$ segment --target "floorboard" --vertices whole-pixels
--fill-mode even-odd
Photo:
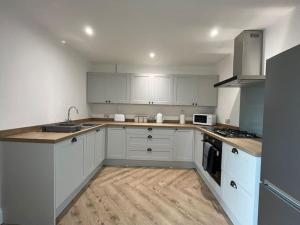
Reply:
[[[219,204],[202,180],[193,169],[181,169],[143,168],[113,167],[109,166],[104,168],[82,193],[68,210],[58,221],[58,225],[232,225]]]

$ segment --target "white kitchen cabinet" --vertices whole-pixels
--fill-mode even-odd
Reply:
[[[210,76],[209,78],[205,78],[199,77],[197,80],[197,92],[196,96],[197,98],[196,102],[197,106],[217,106],[218,90],[217,88],[214,88],[214,84],[218,82],[218,76]]]
[[[174,87],[174,80],[172,76],[160,75],[156,75],[151,77],[151,94],[150,99],[151,97],[151,102],[153,102],[153,104],[171,104],[173,103]]]
[[[108,99],[109,103],[129,103],[130,100],[129,99],[130,90],[129,85],[129,79],[127,75],[118,74],[114,74],[110,76],[109,75],[108,84],[106,88],[106,98]]]
[[[179,75],[176,79],[176,101],[176,105],[194,105],[197,101],[197,80],[195,76],[185,76],[179,77]]]
[[[95,145],[95,165],[96,167],[100,165],[103,161],[105,157],[105,130],[104,128],[100,128],[96,130]]]
[[[125,159],[126,157],[126,131],[125,127],[109,127],[107,130],[107,158],[110,159]]]
[[[195,144],[194,155],[195,163],[199,170],[202,172],[204,171],[202,166],[203,154],[203,133],[201,133],[201,131],[196,130],[195,133]]]
[[[241,225],[257,225],[258,211],[259,187],[260,175],[260,171],[261,157],[255,157],[239,149],[229,145],[223,142],[222,155],[222,176],[221,181],[222,197],[227,207],[231,211],[227,213],[231,217],[233,221],[237,221]]]
[[[140,104],[173,104],[174,84],[174,80],[172,76],[160,75],[131,75],[131,103]]]
[[[88,73],[87,78],[87,99],[88,103],[129,103],[129,97],[130,91],[129,84],[129,80],[128,75],[111,73],[112,74],[102,73]]]
[[[194,140],[194,132],[193,130],[185,129],[176,129],[174,137],[174,148],[173,157],[174,161],[193,161]]]
[[[130,102],[132,103],[139,104],[150,104],[150,84],[151,86],[150,79],[151,77],[147,75],[131,75],[131,98]]]
[[[84,140],[85,142],[84,136],[78,136],[80,137],[75,137],[70,140],[64,141],[55,145],[55,199],[56,207],[60,206],[79,185],[83,181],[84,177]]]
[[[239,225],[254,225],[258,224],[254,216],[254,211],[255,207],[254,204],[253,197],[249,195],[245,189],[234,179],[224,172],[222,175],[222,180],[221,184],[222,188],[222,198],[224,202],[230,211],[229,215],[231,215],[234,217],[233,221],[237,221]]]
[[[213,86],[218,80],[218,76],[177,76],[175,81],[176,105],[181,105],[204,106],[217,106],[217,89]]]
[[[95,168],[95,147],[96,137],[96,133],[94,130],[93,132],[87,133],[86,136],[86,143],[84,151],[84,174],[86,178]]]
[[[170,130],[160,129],[160,134],[153,134],[150,130],[148,134],[142,131],[145,129],[140,129],[138,135],[136,128],[131,131],[127,132],[127,159],[144,160],[168,161],[172,160],[173,138],[173,135],[170,135]]]
[[[107,99],[106,93],[107,85],[107,75],[100,74],[96,73],[89,73],[87,76],[87,102],[90,103],[106,103]]]

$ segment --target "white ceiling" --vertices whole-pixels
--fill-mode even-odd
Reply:
[[[262,29],[273,23],[295,6],[300,0],[5,0],[6,6],[17,12],[24,14],[32,20],[39,23],[53,34],[58,41],[67,40],[67,45],[78,50],[93,62],[100,63],[111,63],[161,65],[191,65],[214,64],[221,60],[224,56],[232,51],[232,39],[244,29]],[[87,37],[83,32],[84,25],[91,25],[95,31],[95,36]],[[220,28],[220,35],[213,39],[209,37],[209,33],[214,26]],[[149,51],[154,51],[157,56],[152,61],[148,56]]]

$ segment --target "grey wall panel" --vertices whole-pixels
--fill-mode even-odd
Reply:
[[[248,86],[241,87],[240,113],[240,128],[243,130],[247,130],[248,132],[252,132],[257,134],[262,137],[263,129],[263,123],[264,101],[264,90],[265,86],[263,81],[262,83],[259,83]]]

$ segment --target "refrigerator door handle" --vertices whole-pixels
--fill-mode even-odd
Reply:
[[[287,204],[294,208],[295,209],[300,212],[300,202],[296,199],[291,196],[267,180],[264,180],[262,183],[266,189],[270,191],[279,198]]]

